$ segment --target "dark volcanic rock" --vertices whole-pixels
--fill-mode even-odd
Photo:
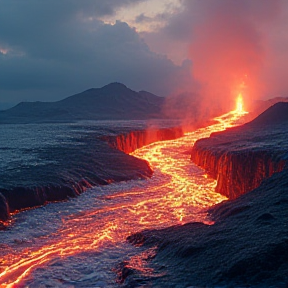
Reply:
[[[0,221],[4,221],[8,220],[9,216],[9,209],[7,201],[5,197],[0,193]],[[1,229],[1,225],[0,227]]]
[[[21,166],[1,173],[0,193],[6,198],[10,212],[26,208],[29,208],[45,204],[47,202],[64,200],[79,195],[88,188],[97,185],[105,185],[114,182],[150,177],[153,174],[147,162],[128,155],[116,149],[112,149],[107,143],[93,135],[87,135],[81,139],[74,139],[80,141],[79,145],[48,147],[37,152],[40,159],[48,163],[42,166],[34,165]]]
[[[245,115],[245,121],[243,122],[249,122],[253,120],[269,108],[277,103],[282,102],[288,102],[288,97],[276,97],[266,100],[258,100],[252,103],[251,102],[251,106],[249,110],[249,114]]]
[[[196,286],[207,287],[287,287],[288,282],[288,183],[287,170],[274,175],[263,183],[259,188],[234,200],[222,203],[210,210],[211,215],[217,222],[210,227],[201,223],[191,223],[162,230],[145,231],[132,236],[128,240],[138,245],[142,243],[146,249],[157,245],[157,255],[151,262],[149,267],[154,268],[156,273],[162,270],[166,272],[165,276],[146,279],[147,287],[174,287],[176,282],[180,287]],[[137,277],[141,279],[141,275],[131,275],[126,280],[127,288]]]
[[[262,113],[255,119],[251,122],[250,121],[249,125],[257,126],[270,125],[280,124],[288,121],[288,102],[278,102]]]
[[[183,130],[180,128],[167,128],[158,130],[154,129],[150,129],[143,131],[134,131],[124,134],[119,135],[115,137],[105,136],[102,138],[110,144],[110,146],[126,153],[130,153],[137,149],[154,142],[159,141],[170,140],[178,138],[183,136]]]
[[[136,92],[119,83],[113,83],[100,88],[93,88],[56,102],[24,102],[20,103],[14,107],[5,111],[0,111],[0,123],[32,123],[55,122],[66,122],[80,120],[106,120],[140,119],[163,118],[161,111],[164,99],[146,91]]]
[[[19,138],[22,146],[28,145],[29,148],[21,147],[16,142],[15,149],[11,147],[14,143],[6,143],[7,147],[1,147],[0,151],[7,155],[8,163],[0,168],[0,221],[6,221],[10,211],[14,212],[22,209],[36,207],[51,202],[65,200],[80,194],[88,188],[97,185],[105,185],[115,182],[151,177],[153,172],[146,161],[133,157],[122,152],[131,152],[135,149],[154,141],[171,139],[182,135],[182,130],[178,128],[145,129],[144,121],[142,124],[143,128],[134,132],[132,127],[116,127],[125,124],[125,122],[108,122],[107,127],[103,123],[91,125],[72,124],[57,124],[23,125],[18,127],[11,124],[9,132],[12,128],[14,137]],[[15,131],[24,130],[23,135],[14,135]],[[26,134],[28,138],[27,143],[22,143],[22,139]],[[45,132],[47,137],[42,139]],[[51,144],[44,144],[50,140]],[[59,132],[53,132],[59,128]],[[18,159],[22,156],[24,160]],[[36,138],[35,133],[38,133]]]
[[[251,122],[242,126],[230,129],[226,131],[212,134],[210,138],[198,140],[192,149],[191,160],[208,171],[212,177],[218,180],[216,190],[220,193],[232,199],[233,199],[258,187],[262,181],[277,172],[282,171],[287,160],[283,155],[287,152],[288,146],[287,140],[288,132],[288,103],[279,103],[274,105]]]
[[[220,178],[219,173],[227,173],[222,177],[228,192],[234,191],[231,198],[239,198],[226,201],[211,208],[209,212],[215,224],[210,226],[199,223],[189,223],[182,226],[176,226],[160,230],[148,230],[130,236],[127,240],[136,245],[143,245],[142,249],[150,249],[155,246],[157,250],[155,258],[150,261],[149,267],[153,272],[149,277],[136,271],[126,276],[126,287],[235,287],[288,287],[288,165],[287,122],[279,123],[278,119],[267,121],[271,114],[276,115],[271,111],[262,115],[258,123],[254,122],[222,133],[213,134],[211,138],[199,141],[199,146],[195,148],[200,150],[198,160],[208,164],[211,173]],[[250,183],[249,190],[254,185],[259,187],[243,195],[247,188],[245,183],[246,179]],[[235,173],[239,176],[235,177],[230,175]],[[222,166],[227,166],[226,171]],[[283,111],[282,108],[276,111]]]

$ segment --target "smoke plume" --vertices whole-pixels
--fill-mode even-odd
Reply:
[[[243,0],[239,1],[233,0],[183,0],[184,11],[174,19],[167,28],[173,35],[173,31],[183,31],[174,38],[185,37],[189,40],[189,58],[192,62],[191,78],[199,84],[191,88],[193,97],[185,102],[191,102],[193,106],[185,105],[186,109],[192,111],[195,103],[204,110],[200,113],[203,117],[215,115],[235,108],[235,101],[240,92],[244,99],[244,107],[249,111],[252,102],[256,99],[288,95],[288,83],[284,79],[287,74],[287,58],[288,38],[285,32],[288,27],[287,14],[288,2],[281,0]],[[167,106],[171,108],[169,102],[174,103],[169,98]]]
[[[280,13],[280,1],[246,0],[237,1],[227,0],[205,0],[203,1],[193,2],[191,7],[198,16],[193,22],[193,32],[190,50],[190,56],[193,61],[193,75],[201,84],[201,93],[204,97],[205,101],[216,102],[221,108],[228,109],[233,108],[234,102],[240,92],[245,99],[245,103],[253,99],[257,98],[265,93],[265,84],[262,80],[262,72],[268,59],[269,49],[267,45],[268,35],[266,35],[265,26],[274,21]]]

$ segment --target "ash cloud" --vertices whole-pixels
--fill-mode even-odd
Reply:
[[[261,80],[263,70],[269,49],[266,44],[265,25],[272,23],[276,19],[280,12],[280,1],[264,1],[260,0],[248,1],[250,0],[236,1],[227,0],[213,1],[206,0],[198,2],[196,6],[191,7],[194,13],[202,16],[194,19],[192,34],[190,49],[190,56],[193,60],[194,67],[193,72],[194,77],[202,84],[202,92],[207,101],[212,101],[216,98],[220,106],[226,109],[233,108],[234,100],[240,92],[247,102],[253,98],[257,98],[265,93],[266,87],[265,83]]]
[[[185,112],[194,110],[195,100],[202,107],[203,111],[202,115],[214,115],[235,108],[235,100],[239,92],[243,94],[246,109],[250,109],[250,105],[255,99],[279,96],[287,96],[288,88],[287,81],[284,80],[287,75],[288,59],[287,55],[288,41],[286,34],[288,23],[288,2],[280,0],[243,0],[239,1],[229,0],[204,0],[198,1],[182,0],[184,7],[183,12],[171,18],[168,25],[159,32],[166,39],[187,45],[189,48],[185,56],[192,61],[192,73],[191,79],[199,85],[191,85],[191,91],[190,96],[186,96],[185,103],[192,103],[192,105],[184,105],[186,108]],[[152,36],[148,34],[147,42],[155,43]]]

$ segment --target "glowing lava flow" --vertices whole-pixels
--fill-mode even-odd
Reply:
[[[200,221],[210,224],[204,209],[222,201],[226,198],[214,192],[216,181],[208,177],[205,172],[189,161],[189,150],[195,141],[201,138],[207,137],[213,132],[220,131],[235,125],[244,112],[238,109],[216,118],[217,124],[188,133],[184,137],[171,141],[158,142],[137,150],[132,155],[148,160],[154,171],[153,178],[143,181],[133,181],[125,183],[112,184],[104,188],[93,188],[97,193],[97,189],[106,189],[107,193],[103,196],[89,199],[89,208],[84,211],[66,216],[61,219],[61,227],[57,231],[18,245],[11,243],[4,248],[0,246],[0,287],[24,287],[36,279],[35,273],[42,268],[47,269],[52,266],[55,259],[65,259],[69,256],[74,256],[85,252],[105,250],[107,247],[118,246],[125,241],[126,237],[137,231],[149,228],[161,228],[181,223],[193,221]]]
[[[241,114],[242,113],[244,112],[243,105],[243,98],[241,92],[238,96],[237,100],[237,104],[236,111]]]

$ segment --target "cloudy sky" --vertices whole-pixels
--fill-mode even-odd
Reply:
[[[0,102],[15,103],[22,101],[55,101],[93,87],[100,87],[112,82],[122,82],[135,91],[146,90],[161,96],[167,96],[188,91],[222,102],[234,97],[239,91],[250,97],[288,96],[287,66],[288,34],[287,0],[280,0],[143,0],[0,0]]]

